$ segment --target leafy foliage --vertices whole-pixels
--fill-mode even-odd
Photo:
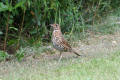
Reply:
[[[21,49],[17,51],[16,56],[17,60],[20,61],[23,59],[25,50],[21,48],[19,48]]]
[[[6,59],[8,56],[6,52],[2,51],[0,51],[0,61],[6,60]]]
[[[6,51],[7,47],[12,46],[10,45],[15,45],[17,51],[21,45],[24,46],[28,45],[29,43],[32,44],[36,44],[37,42],[41,44],[42,46],[43,42],[50,41],[51,33],[50,27],[49,24],[52,23],[57,23],[61,25],[62,31],[63,33],[67,33],[66,32],[71,35],[71,34],[76,33],[81,34],[82,32],[85,36],[85,33],[89,28],[90,27],[85,25],[93,25],[97,22],[97,23],[101,23],[102,21],[101,17],[108,15],[108,13],[113,12],[116,8],[120,8],[119,3],[120,5],[120,1],[119,0],[113,1],[115,0],[33,0],[1,0],[0,5],[0,43],[1,41],[0,45],[3,45],[4,49],[2,50]]]

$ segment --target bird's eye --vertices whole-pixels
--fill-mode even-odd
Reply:
[[[55,25],[58,26],[58,24]]]

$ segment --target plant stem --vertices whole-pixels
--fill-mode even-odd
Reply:
[[[24,21],[25,13],[25,9],[24,11],[22,21],[20,28],[19,36],[18,39],[18,43],[16,49],[17,51],[18,49],[20,44],[20,40],[23,28]]]
[[[4,46],[3,50],[6,51],[6,46],[8,34],[8,32],[9,20],[10,13],[8,13],[8,16],[6,26],[6,30],[4,42]]]

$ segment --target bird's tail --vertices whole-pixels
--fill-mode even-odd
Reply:
[[[78,56],[82,56],[79,54],[74,50],[71,51]]]

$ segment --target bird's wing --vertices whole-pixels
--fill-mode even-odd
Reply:
[[[71,47],[66,40],[62,37],[60,41],[60,43],[64,48],[66,51],[72,50],[71,49]]]

